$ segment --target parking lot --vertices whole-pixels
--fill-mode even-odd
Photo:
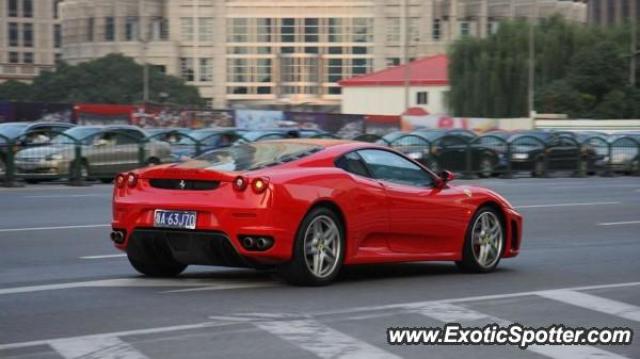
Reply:
[[[288,358],[382,357],[449,358],[473,354],[499,358],[524,357],[579,358],[632,358],[640,356],[640,343],[624,346],[534,346],[524,352],[514,347],[481,346],[457,347],[455,351],[445,346],[388,346],[386,327],[438,326],[451,321],[480,327],[488,322],[515,322],[529,326],[556,324],[587,327],[629,327],[640,330],[640,182],[637,177],[458,180],[456,184],[481,184],[501,192],[526,218],[521,256],[503,261],[495,273],[484,275],[461,274],[452,263],[416,263],[348,268],[340,281],[328,287],[306,288],[288,286],[267,272],[213,267],[191,267],[177,279],[145,279],[133,271],[122,254],[113,249],[109,239],[111,185],[94,184],[88,187],[71,187],[52,183],[0,190],[0,358],[71,358],[84,357],[161,358],[241,357]]]

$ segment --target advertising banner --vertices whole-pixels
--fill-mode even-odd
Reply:
[[[418,129],[452,129],[457,128],[470,130],[478,132],[484,132],[500,128],[499,127],[499,123],[497,119],[481,118],[473,118],[451,117],[444,115],[427,115],[423,116],[402,116],[401,129],[404,131],[410,131]]]
[[[255,130],[282,127],[287,127],[285,126],[281,126],[285,120],[284,112],[280,111],[262,110],[243,110],[234,110],[235,125],[239,128],[246,129]]]

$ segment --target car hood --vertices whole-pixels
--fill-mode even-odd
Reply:
[[[61,153],[67,156],[73,153],[73,145],[50,145],[48,146],[40,146],[21,150],[16,153],[16,159],[25,158],[43,158],[50,155],[55,154]]]

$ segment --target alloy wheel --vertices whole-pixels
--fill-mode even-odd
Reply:
[[[335,271],[340,257],[341,245],[340,232],[337,225],[332,218],[322,215],[314,218],[305,231],[304,240],[304,258],[308,269],[315,276],[319,278],[324,278],[329,276]]]
[[[496,215],[492,212],[487,211],[479,215],[474,223],[471,234],[472,246],[472,253],[478,265],[484,268],[491,268],[499,259],[502,251],[503,241],[503,230],[500,221]]]

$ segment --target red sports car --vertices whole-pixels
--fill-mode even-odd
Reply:
[[[151,276],[176,276],[190,264],[275,268],[291,283],[305,285],[322,285],[332,281],[344,265],[417,261],[454,261],[462,269],[475,272],[490,272],[496,267],[501,258],[517,256],[521,241],[522,217],[503,197],[485,188],[450,185],[451,173],[435,174],[420,164],[391,149],[367,143],[333,140],[292,139],[244,144],[212,151],[190,162],[145,168],[117,176],[114,191],[111,239],[118,248],[126,252],[133,267],[141,273]]]

